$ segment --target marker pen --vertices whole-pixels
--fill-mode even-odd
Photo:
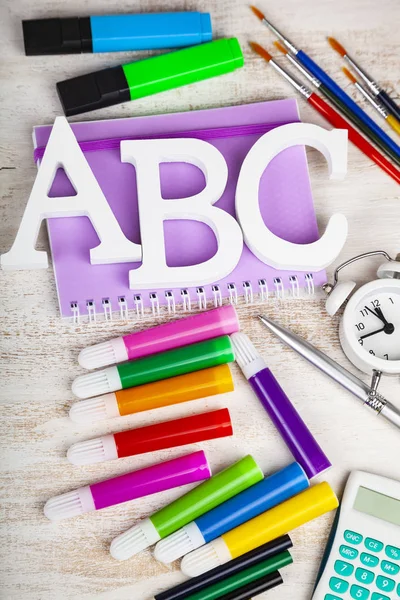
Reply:
[[[277,570],[291,564],[293,560],[289,552],[287,551],[269,558],[253,566],[214,584],[202,590],[189,595],[185,600],[215,600],[225,598],[227,594],[232,594],[232,598],[241,598],[240,594],[245,586],[249,586],[257,581],[266,578],[267,581],[274,580]],[[271,578],[266,576],[272,575]]]
[[[166,564],[171,563],[185,555],[219,537],[228,531],[257,516],[309,487],[309,481],[301,466],[296,462],[257,483],[239,494],[198,518],[166,538],[157,543],[154,553],[156,560]]]
[[[134,62],[124,65],[106,69],[70,79],[57,83],[57,90],[65,115],[70,116],[140,98],[234,71],[245,63],[237,38],[223,39]]]
[[[49,499],[44,508],[44,513],[47,518],[56,521],[90,512],[177,487],[210,478],[211,471],[204,451],[199,451],[168,461],[90,485],[85,486],[64,494]]]
[[[111,52],[158,49],[163,48],[174,48],[193,45],[211,41],[212,37],[212,30],[210,14],[197,12],[168,12],[164,13],[106,15],[86,17],[22,20],[25,51],[27,56],[42,55]]]
[[[239,323],[236,311],[233,305],[226,305],[221,307],[150,328],[139,332],[133,333],[85,348],[80,353],[78,359],[80,366],[89,369],[95,369],[135,359],[181,347],[224,335],[229,335],[240,330]]]
[[[338,506],[338,500],[331,487],[326,481],[310,488],[228,532],[206,545],[185,556],[182,561],[181,566],[182,572],[189,577],[194,577],[231,560],[287,532],[292,530]]]
[[[189,595],[209,587],[230,577],[239,574],[244,570],[254,566],[274,556],[282,556],[293,545],[289,536],[285,535],[257,548],[243,555],[198,576],[187,580],[170,589],[155,595],[154,600],[186,600]]]
[[[69,415],[72,421],[81,424],[90,423],[119,416],[123,416],[162,407],[233,391],[234,387],[229,365],[225,364],[194,372],[147,384],[111,393],[98,397],[77,402],[72,405]]]
[[[294,407],[258,352],[245,334],[235,333],[230,337],[235,351],[236,360],[244,375],[248,381],[297,462],[303,467],[309,479],[319,475],[331,467],[331,463]]]
[[[118,560],[125,560],[131,557],[182,527],[189,522],[259,481],[263,478],[263,473],[252,456],[248,455],[181,497],[115,538],[112,542],[110,548],[111,555]]]
[[[283,580],[279,571],[275,571],[267,575],[261,577],[222,596],[218,596],[219,600],[252,600],[257,596],[282,584]],[[192,600],[190,597],[186,600]]]
[[[218,365],[232,362],[235,358],[229,335],[221,337],[146,357],[98,371],[77,377],[72,384],[72,392],[79,398],[86,398],[137,386]]]
[[[93,464],[126,457],[218,438],[229,436],[233,435],[233,430],[228,408],[214,411],[160,423],[131,430],[105,435],[99,438],[84,441],[73,444],[67,452],[67,458],[72,464],[79,465]]]

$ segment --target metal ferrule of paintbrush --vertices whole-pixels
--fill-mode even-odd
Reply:
[[[393,405],[381,395],[377,393],[372,393],[371,387],[343,367],[314,346],[306,340],[286,329],[264,316],[260,315],[259,318],[264,325],[290,347],[308,361],[334,380],[339,383],[346,389],[361,400],[365,404],[384,417],[393,424],[400,428],[400,410]]]
[[[321,82],[308,71],[300,62],[295,56],[289,52],[288,51],[285,55],[289,62],[299,70],[317,89],[321,86]]]
[[[386,119],[388,115],[388,111],[379,103],[378,103],[373,95],[361,85],[356,81],[354,85],[357,89],[380,114]]]
[[[312,91],[299,80],[292,75],[271,58],[268,63],[279,73],[301,94],[308,99],[312,95]]]
[[[354,70],[373,92],[376,96],[380,93],[381,89],[379,85],[360,67],[356,61],[346,53],[342,56]]]

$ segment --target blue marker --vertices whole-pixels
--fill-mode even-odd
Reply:
[[[171,13],[130,14],[85,17],[26,20],[22,22],[25,48],[26,56],[41,55],[111,52],[187,47],[212,40],[212,30],[210,14],[197,12],[175,12]]]
[[[287,467],[266,478],[225,502],[157,543],[154,553],[155,558],[159,561],[166,564],[170,563],[217,538],[228,531],[257,516],[297,494],[309,487],[309,481],[303,469],[298,463],[294,462]]]

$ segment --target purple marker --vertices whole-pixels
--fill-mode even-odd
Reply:
[[[44,508],[45,516],[51,520],[56,521],[101,509],[191,483],[211,478],[211,471],[204,451],[199,451],[190,454],[103,481],[82,487],[55,497],[48,500]]]
[[[236,360],[246,378],[249,382],[295,459],[303,468],[309,479],[321,474],[332,466],[330,462],[292,404],[266,364],[246,335],[241,333],[235,333],[230,337],[235,351]]]

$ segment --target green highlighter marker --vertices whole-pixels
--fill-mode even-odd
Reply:
[[[264,476],[262,471],[252,456],[248,455],[204,482],[170,504],[156,512],[152,516],[141,521],[114,539],[111,544],[110,551],[113,557],[119,560],[126,560],[163,538],[180,529],[191,521],[226,501],[242,491],[259,482]]]
[[[235,356],[229,336],[220,337],[141,358],[77,377],[72,384],[72,392],[79,398],[87,398],[117,391],[161,380],[235,361]]]
[[[70,79],[57,83],[57,90],[66,117],[140,98],[234,71],[245,63],[237,38],[230,38],[214,41],[120,66],[99,71]]]

